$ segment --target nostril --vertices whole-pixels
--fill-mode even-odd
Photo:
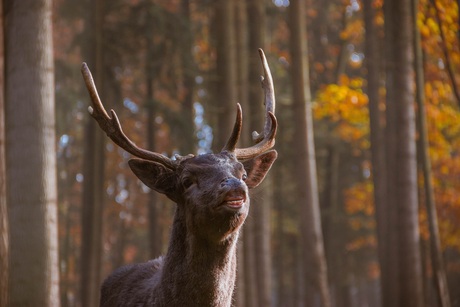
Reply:
[[[230,182],[231,178],[227,178],[223,180],[222,179],[221,186],[222,187],[224,187],[230,184]]]
[[[239,179],[230,177],[225,179],[221,182],[221,186],[222,188],[227,186],[230,187],[236,187],[240,185],[241,185],[241,181]]]

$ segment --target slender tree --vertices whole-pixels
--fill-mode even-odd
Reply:
[[[253,224],[253,233],[254,239],[253,244],[255,264],[254,268],[257,278],[257,288],[258,306],[271,306],[272,279],[270,238],[271,234],[270,229],[270,217],[271,205],[270,201],[272,197],[269,186],[272,185],[272,180],[267,179],[260,189],[258,196],[253,199],[251,205],[250,219]],[[249,121],[249,127],[250,131],[261,131],[265,119],[263,116],[263,98],[260,86],[259,80],[261,73],[260,61],[258,57],[257,48],[265,48],[266,10],[266,1],[262,0],[255,0],[247,2],[248,30],[248,46],[249,50],[248,54],[249,62],[248,80],[249,84],[248,101],[249,112],[250,116]]]
[[[372,163],[372,176],[374,188],[374,198],[377,229],[378,254],[381,276],[381,293],[388,293],[388,289],[389,283],[386,264],[386,256],[388,248],[386,244],[386,238],[388,231],[388,216],[386,204],[387,202],[387,181],[384,139],[384,128],[383,123],[384,115],[379,106],[380,102],[379,96],[380,68],[378,42],[378,35],[375,23],[375,12],[372,4],[373,0],[364,0],[363,5],[365,29],[365,46],[367,77],[367,87],[366,91],[368,96],[369,102],[370,132]],[[382,295],[382,300],[387,301],[387,295]],[[382,302],[383,306],[389,306],[384,302]]]
[[[327,165],[324,175],[324,181],[323,194],[321,206],[322,213],[322,225],[324,240],[326,258],[328,267],[328,274],[330,286],[334,288],[334,296],[338,306],[345,307],[353,305],[352,290],[353,285],[351,281],[350,259],[352,258],[347,251],[346,245],[350,237],[350,229],[348,225],[348,220],[343,218],[346,214],[345,203],[342,201],[341,192],[344,188],[344,178],[340,175],[340,171],[346,166],[350,156],[342,149],[344,145],[342,142],[332,141],[327,148],[327,153],[325,165]]]
[[[215,2],[215,12],[216,54],[216,73],[215,77],[216,81],[216,102],[218,123],[215,138],[218,142],[224,142],[230,130],[232,132],[233,122],[233,115],[236,111],[237,96],[236,82],[237,84],[236,45],[234,19],[235,0],[219,0]],[[220,150],[224,144],[219,143],[213,145],[216,150]]]
[[[300,0],[290,1],[289,12],[290,45],[291,57],[291,76],[293,100],[292,104],[295,128],[294,159],[296,163],[295,181],[297,185],[297,198],[299,202],[301,219],[301,229],[303,245],[303,255],[306,259],[305,269],[307,273],[306,280],[319,290],[322,306],[326,307],[331,306],[330,294],[327,277],[327,268],[325,256],[319,205],[315,150],[314,145],[311,106],[311,95],[309,85],[308,53],[306,35],[305,11],[304,2]],[[306,291],[307,295],[311,295],[312,291]]]
[[[183,48],[181,48],[181,56],[184,73],[184,79],[183,81],[186,93],[182,105],[184,117],[183,116],[184,126],[183,138],[181,144],[181,152],[196,152],[196,139],[194,125],[194,118],[193,120],[194,113],[193,108],[195,84],[195,76],[196,70],[193,55],[193,29],[191,21],[191,15],[190,0],[181,0],[181,16],[182,26],[181,31],[183,35]]]
[[[153,12],[156,8],[152,0],[145,2],[146,20],[145,30],[146,48],[146,63],[145,67],[146,85],[146,99],[145,105],[147,112],[147,145],[149,150],[155,151],[156,143],[155,141],[156,131],[155,117],[157,116],[154,92],[155,68],[155,59],[156,57],[154,49],[154,21]],[[161,216],[161,210],[157,192],[150,190],[149,193],[148,207],[149,217],[148,221],[149,225],[149,240],[150,256],[154,258],[161,255],[163,243],[162,241]]]
[[[251,227],[254,224],[247,220],[239,242],[237,266],[238,267],[236,284],[238,285],[235,290],[235,305],[239,307],[255,306],[255,303],[249,302],[257,297],[254,294],[254,289],[256,285],[255,280],[253,244],[253,233]],[[249,110],[248,101],[248,52],[248,38],[247,1],[243,0],[236,0],[235,19],[236,47],[237,57],[237,76],[238,100],[241,105],[243,110]],[[243,125],[243,131],[241,137],[245,147],[249,143],[249,139],[250,134],[249,125]]]
[[[4,94],[4,49],[3,43],[4,39],[3,34],[3,25],[0,29],[0,307],[6,307],[8,298],[8,259],[9,253],[8,214],[7,208],[6,187],[5,149],[5,139]],[[1,1],[0,6],[0,24],[3,24],[3,4]]]
[[[4,1],[5,31],[5,91],[6,147],[8,216],[10,224],[9,301],[9,306],[60,306],[58,258],[57,211],[54,92],[54,72],[52,34],[52,1],[48,0]]]
[[[386,124],[385,131],[385,161],[387,170],[396,170],[396,138],[397,134],[396,105],[395,84],[394,80],[395,70],[395,44],[394,37],[397,30],[396,25],[392,18],[396,18],[394,14],[396,1],[394,0],[386,0],[384,6],[385,25],[384,23],[385,41],[384,59],[385,63],[385,81],[386,97],[385,120]],[[398,229],[398,215],[396,201],[396,182],[399,172],[387,171],[387,204],[386,208],[387,220],[386,233],[385,238],[381,238],[382,242],[380,245],[385,247],[385,264],[381,269],[385,269],[389,283],[387,288],[383,287],[383,292],[382,294],[384,307],[389,307],[398,306],[399,302],[400,279],[398,274],[399,270],[398,253],[398,235],[396,230]]]
[[[429,155],[429,146],[426,116],[424,85],[424,80],[423,57],[421,43],[421,36],[416,22],[418,7],[418,0],[411,0],[412,25],[414,29],[414,58],[416,93],[418,133],[419,137],[418,142],[418,149],[424,180],[424,188],[426,212],[427,212],[430,237],[431,262],[433,271],[433,275],[437,292],[439,302],[441,307],[450,307],[451,305],[447,280],[441,248],[440,238],[434,193],[431,166],[431,161]]]
[[[85,130],[84,168],[83,173],[84,177],[82,201],[82,239],[81,262],[81,279],[80,281],[82,306],[94,307],[99,305],[99,291],[101,279],[102,236],[102,232],[104,165],[104,159],[105,139],[103,134],[88,114]],[[89,14],[86,17],[86,34],[88,38],[85,51],[86,60],[95,73],[95,80],[100,91],[100,95],[104,98],[103,49],[103,38],[104,0],[87,1]]]
[[[460,107],[460,92],[456,80],[456,73],[453,68],[451,57],[448,50],[446,37],[442,23],[441,13],[437,5],[435,0],[430,0],[433,8],[434,8],[436,20],[438,24],[439,33],[441,40],[441,49],[443,53],[446,71],[451,83],[452,92],[459,107]]]
[[[397,272],[399,283],[399,295],[395,306],[422,306],[423,302],[422,295],[422,283],[420,244],[418,222],[417,168],[415,126],[415,91],[413,85],[413,28],[411,20],[411,0],[400,0],[393,3],[393,10],[385,18],[386,22],[394,23],[394,30],[389,38],[394,40],[394,64],[393,69],[394,79],[394,112],[396,129],[393,130],[395,146],[392,174],[397,174],[395,181],[395,207],[397,214],[391,217],[397,222],[397,228],[390,229],[397,238],[397,256],[399,267]]]

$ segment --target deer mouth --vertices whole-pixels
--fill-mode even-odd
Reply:
[[[239,191],[235,191],[233,192],[229,192],[225,197],[221,205],[234,210],[235,210],[239,209],[243,207],[245,202],[246,202],[246,196],[244,192]]]

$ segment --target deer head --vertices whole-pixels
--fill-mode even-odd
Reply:
[[[216,218],[215,214],[222,214],[222,220],[227,219],[229,223],[228,229],[238,226],[243,222],[248,210],[246,204],[248,199],[247,190],[256,187],[264,178],[277,156],[276,151],[270,149],[274,146],[277,124],[274,112],[275,104],[273,82],[268,64],[263,51],[259,48],[259,52],[264,70],[264,75],[261,79],[265,94],[266,122],[262,133],[253,132],[254,145],[248,148],[236,148],[242,126],[242,115],[241,106],[237,103],[237,114],[233,131],[227,143],[220,153],[214,154],[178,156],[173,160],[163,155],[140,148],[135,144],[124,134],[117,116],[112,109],[108,115],[100,99],[90,71],[84,62],[82,66],[82,73],[93,104],[87,109],[91,115],[98,123],[101,128],[113,142],[137,158],[131,159],[129,165],[134,174],[146,185],[150,188],[165,195],[175,202],[184,206],[193,216],[202,217],[205,224]],[[233,215],[236,220],[228,219]],[[199,210],[205,211],[199,214]]]
[[[275,105],[273,83],[269,67],[263,51],[259,49],[264,71],[262,79],[262,86],[265,92],[266,120],[263,133],[253,133],[255,144],[248,148],[236,148],[242,126],[242,115],[241,106],[237,104],[237,114],[233,131],[227,143],[220,153],[196,156],[192,155],[171,159],[163,155],[140,148],[135,144],[124,134],[117,116],[112,109],[108,115],[100,99],[90,71],[84,62],[82,66],[82,72],[85,83],[91,97],[92,105],[87,110],[98,123],[101,128],[114,143],[138,158],[129,160],[129,166],[136,176],[146,185],[156,191],[164,194],[176,203],[184,206],[193,216],[202,217],[204,223],[215,220],[215,214],[221,214],[223,220],[231,216],[235,216],[237,221],[229,220],[227,229],[241,225],[248,210],[246,205],[248,198],[247,189],[256,187],[264,178],[277,156],[276,151],[270,149],[274,146],[277,124],[274,112]],[[203,210],[202,215],[195,211]]]

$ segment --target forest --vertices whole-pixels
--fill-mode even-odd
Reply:
[[[257,49],[264,49],[274,81],[278,127],[275,148],[279,155],[263,184],[251,191],[251,207],[238,242],[236,285],[232,300],[235,307],[283,306],[342,307],[460,307],[460,0],[68,0],[6,0],[1,2],[0,94],[0,306],[99,306],[101,283],[115,268],[156,258],[167,251],[175,205],[169,198],[151,190],[135,177],[128,165],[131,155],[113,143],[87,112],[91,102],[80,71],[83,61],[90,67],[104,107],[117,113],[125,134],[139,146],[169,157],[219,152],[229,137],[239,102],[244,113],[241,146],[252,146],[251,132],[263,129],[264,99],[259,76],[264,74]]]

